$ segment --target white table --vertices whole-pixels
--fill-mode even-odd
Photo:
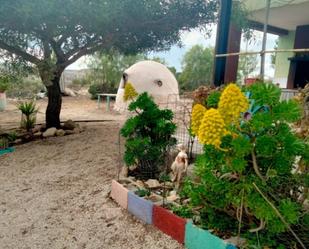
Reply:
[[[97,94],[97,98],[98,108],[100,108],[101,101],[101,97],[103,99],[105,96],[106,98],[106,104],[107,102],[106,109],[108,111],[110,111],[110,98],[114,97],[115,98],[117,94],[105,93],[99,93],[101,94]]]

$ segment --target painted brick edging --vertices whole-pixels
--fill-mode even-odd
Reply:
[[[225,242],[218,237],[212,234],[208,231],[197,227],[197,226],[193,225],[192,221],[188,221],[186,225],[185,238],[185,247],[189,249],[226,249],[227,246]]]
[[[185,232],[186,220],[174,214],[168,210],[159,206],[154,205],[153,212],[153,222],[154,226],[155,226],[163,232],[182,244],[184,244]]]
[[[192,221],[186,220],[159,206],[154,205],[152,202],[139,197],[127,189],[121,184],[114,180],[112,181],[111,196],[121,207],[126,209],[137,218],[148,224],[153,224],[160,230],[182,244],[184,244],[186,249],[237,249],[237,247],[230,244],[226,244],[223,240],[207,231],[197,227],[198,226],[193,225]]]
[[[3,155],[14,152],[15,150],[15,148],[13,147],[8,147],[10,148],[2,149],[0,151],[0,156]]]
[[[111,192],[111,198],[115,200],[122,208],[127,209],[128,207],[128,192],[129,192],[127,188],[126,188],[121,184],[114,180],[112,181]]]
[[[153,208],[153,203],[138,196],[131,192],[128,192],[128,211],[139,219],[148,224],[152,224]]]

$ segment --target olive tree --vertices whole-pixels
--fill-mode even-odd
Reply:
[[[48,104],[46,112],[46,127],[60,127],[61,95],[59,84],[61,75],[66,67],[73,63],[81,57],[99,51],[107,51],[113,48],[123,53],[137,53],[146,51],[167,49],[180,40],[180,35],[182,31],[213,22],[216,16],[217,1],[211,0],[99,0],[0,0],[0,48],[36,66],[40,76],[48,92]]]

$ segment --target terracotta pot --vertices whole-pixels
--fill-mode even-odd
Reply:
[[[251,85],[259,80],[258,78],[247,78],[243,81],[245,81],[245,85],[249,86],[250,85]]]

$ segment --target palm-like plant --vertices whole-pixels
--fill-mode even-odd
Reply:
[[[35,102],[31,101],[27,102],[23,102],[18,105],[18,108],[22,113],[21,127],[27,129],[25,130],[29,131],[34,127],[36,120],[36,114],[38,110],[37,109]]]

